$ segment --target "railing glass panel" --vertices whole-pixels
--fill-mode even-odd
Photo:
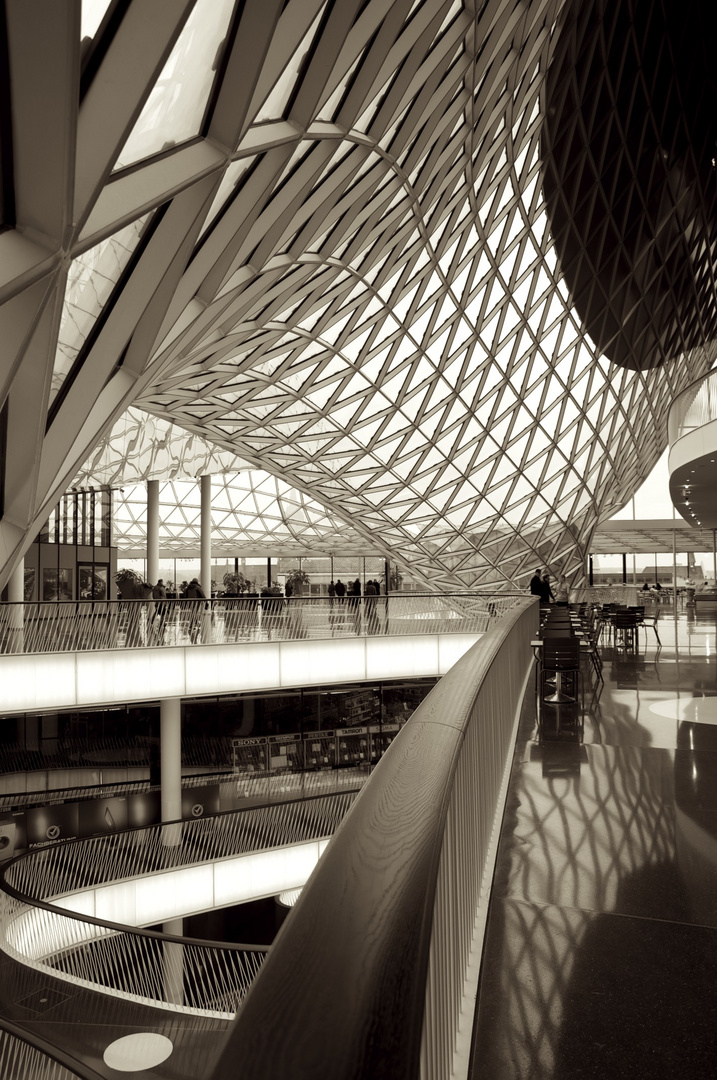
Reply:
[[[8,603],[0,605],[0,654],[151,648],[244,642],[455,633],[460,634],[483,633],[514,605],[519,594],[463,594],[394,595],[377,597],[314,598],[282,597],[203,600],[154,600]]]

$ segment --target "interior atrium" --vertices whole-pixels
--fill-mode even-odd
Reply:
[[[687,219],[704,178],[704,146],[690,143],[671,112],[640,112],[646,150],[672,139],[675,165],[644,178],[637,167],[643,144],[612,147],[606,134],[601,153],[616,174],[589,172],[577,144],[576,94],[587,79],[603,131],[616,130],[639,67],[614,68],[609,49],[657,47],[659,6],[644,5],[645,27],[631,22],[629,3],[603,25],[600,3],[581,5],[581,18],[598,26],[599,51],[584,43],[586,59],[556,88],[548,79],[590,36],[570,4],[368,3],[309,0],[241,5],[213,0],[165,4],[89,1],[44,7],[40,35],[23,5],[7,4],[4,67],[2,288],[4,472],[0,583],[4,583],[66,488],[233,473],[242,491],[272,489],[287,542],[329,551],[358,545],[394,559],[427,588],[463,588],[492,582],[524,588],[536,561],[582,576],[593,528],[624,505],[664,451],[669,401],[713,364],[711,337],[681,330],[674,312],[688,301],[680,283],[644,268],[646,298],[629,297],[618,281],[609,294],[566,254],[581,227],[600,242],[601,257],[635,260],[657,212],[663,235],[689,231],[695,280],[711,280],[710,244]],[[671,313],[671,330],[656,339],[649,364],[631,360],[602,324],[624,303],[642,327],[646,304]],[[609,186],[635,215],[622,248],[594,209],[587,224],[581,214]],[[671,74],[652,72],[667,96],[682,92],[678,62]],[[274,527],[263,520],[251,543],[278,540]],[[238,517],[234,554],[247,540]],[[558,98],[545,128],[546,95]]]
[[[167,871],[170,823],[204,815],[205,803],[182,792],[181,724],[203,770],[217,763],[200,748],[219,732],[237,772],[237,738],[264,738],[264,761],[288,773],[292,739],[314,763],[348,764],[344,727],[362,727],[352,763],[367,772],[387,753],[348,814],[353,788],[335,815],[312,803],[299,830],[319,866],[276,948],[235,945],[227,953],[248,980],[263,965],[230,1042],[217,1040],[239,1008],[200,998],[208,968],[181,927],[182,878],[173,879],[153,917],[127,916],[129,891],[108,899],[103,929],[76,940],[50,901],[81,889],[66,868],[24,909],[26,881],[11,883],[12,949],[0,944],[0,970],[33,939],[32,976],[8,975],[0,1015],[12,1037],[17,1005],[45,992],[44,934],[79,989],[62,1033],[35,1025],[64,1074],[15,1060],[13,1078],[113,1077],[135,1059],[109,1053],[110,1029],[145,1031],[156,1003],[145,986],[101,1007],[77,957],[107,948],[103,971],[117,962],[131,922],[144,948],[162,953],[163,1001],[182,1007],[161,1036],[184,1051],[132,1074],[165,1078],[406,1076],[482,1078],[456,985],[477,987],[471,929],[442,982],[440,952],[463,916],[461,865],[473,867],[479,924],[493,868],[514,865],[496,851],[524,692],[531,699],[538,608],[531,585],[537,566],[567,578],[565,597],[598,613],[595,585],[630,587],[638,650],[638,582],[669,588],[674,620],[662,662],[676,665],[674,681],[616,654],[618,638],[590,640],[588,675],[597,676],[599,646],[612,665],[602,706],[596,703],[566,775],[576,776],[606,732],[622,750],[655,746],[640,728],[639,686],[713,694],[714,624],[691,666],[700,619],[717,600],[717,385],[708,377],[716,362],[717,36],[704,0],[697,0],[256,0],[0,0],[0,714],[5,730],[57,745],[60,719],[123,710],[123,740],[153,747],[143,784],[156,786],[156,855]],[[565,1031],[550,1035],[553,1058],[536,1049],[551,1009],[548,985],[522,1059],[510,1053],[534,954],[494,937],[488,951],[504,968],[526,963],[498,1039],[485,995],[477,1035],[496,1080],[569,1080],[573,1050]],[[212,606],[211,560],[241,561],[277,559],[324,559],[321,584],[302,607]],[[345,1034],[352,980],[342,976],[343,924],[326,922],[324,952],[337,970],[304,975],[327,906],[347,920],[377,898],[383,946],[394,931],[404,967],[377,956],[357,1007],[365,1026]],[[154,586],[159,559],[202,561],[193,606],[123,607],[108,590],[123,558]],[[260,1019],[291,1000],[300,1043],[303,1008],[324,1000],[342,1065],[299,1064]],[[674,760],[635,753],[628,763],[639,785],[647,775],[663,858],[679,860],[657,793]],[[670,514],[635,519],[635,497],[669,450]],[[544,750],[542,719],[523,707],[518,746]],[[388,1023],[376,987],[396,983],[419,971]],[[473,788],[491,804],[479,837],[463,827]],[[81,1005],[98,1045],[75,1052],[72,1011]],[[684,896],[644,917],[699,923]],[[82,886],[99,906],[104,864],[99,843]],[[335,566],[365,589],[334,604]],[[479,703],[499,721],[490,736],[469,734]],[[395,871],[412,834],[421,851],[404,880]],[[199,989],[170,986],[178,954]],[[367,882],[358,853],[384,870],[384,890]],[[711,935],[717,923],[702,880],[695,886]],[[658,744],[666,755],[685,749],[685,729]],[[400,783],[389,780],[396,745],[406,757]],[[714,841],[710,829],[690,849],[706,861]],[[574,934],[554,985],[568,985]],[[462,1019],[448,1035],[441,1026],[443,1003]],[[223,787],[211,814],[237,810]],[[501,755],[485,777],[477,765],[489,751]],[[38,846],[61,837],[48,817]],[[677,810],[693,813],[681,776]],[[302,887],[307,875],[276,886],[277,895]],[[443,830],[459,844],[449,869]],[[519,925],[504,879],[499,899]],[[104,593],[95,594],[96,562],[104,566]],[[699,567],[706,591],[696,600],[692,578]],[[552,902],[538,884],[525,902]],[[380,827],[387,806],[401,825]],[[541,882],[540,855],[525,876]]]

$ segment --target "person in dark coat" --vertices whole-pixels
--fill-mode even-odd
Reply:
[[[555,598],[550,585],[550,575],[546,570],[541,579],[541,591],[540,595],[541,603],[545,605],[549,604],[555,600]]]
[[[201,600],[207,600],[205,594],[197,578],[193,578],[189,583],[184,594],[185,598],[190,601],[190,638],[192,643],[196,643],[198,639],[202,618],[203,605],[198,602]]]
[[[541,569],[537,568],[534,572],[534,574],[530,581],[530,593],[533,595],[542,596],[542,586]]]
[[[155,636],[159,643],[164,643],[164,626],[167,614],[167,591],[163,583],[163,579],[159,579],[152,592],[153,600],[158,601],[155,605],[155,611],[152,625]]]

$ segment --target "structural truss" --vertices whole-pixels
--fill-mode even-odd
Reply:
[[[334,526],[400,562],[429,586],[454,588],[498,581],[521,585],[538,562],[579,574],[594,524],[618,508],[646,476],[665,444],[667,406],[674,394],[712,364],[711,352],[699,343],[669,363],[639,371],[616,366],[598,352],[573,307],[552,240],[541,184],[541,138],[546,77],[567,10],[561,0],[471,3],[454,0],[69,0],[7,0],[3,57],[2,176],[5,231],[0,234],[0,387],[6,443],[0,549],[5,578],[64,489],[80,473],[86,483],[109,445],[140,475],[126,411],[148,418],[143,453],[156,464],[162,453],[146,445],[154,420],[172,426],[176,460],[197,462],[197,440],[211,470],[251,466],[322,508]]]

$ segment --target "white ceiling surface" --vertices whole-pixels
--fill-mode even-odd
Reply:
[[[0,524],[0,583],[74,478],[171,476],[237,469],[256,507],[238,529],[265,527],[269,544],[280,526],[293,544],[331,531],[395,558],[429,586],[458,587],[496,580],[522,584],[537,561],[581,574],[593,527],[624,504],[665,448],[668,402],[713,362],[702,349],[672,365],[641,373],[614,368],[580,330],[552,246],[540,187],[540,96],[562,0],[474,5],[451,0],[245,0],[131,0],[120,22],[97,23],[104,5],[81,5],[87,35],[82,91],[80,4],[40,0],[8,7],[16,226],[0,234],[0,326],[5,344],[0,381],[9,398],[5,514]],[[257,506],[272,477],[281,508],[272,516]],[[137,439],[140,417],[154,418]]]

